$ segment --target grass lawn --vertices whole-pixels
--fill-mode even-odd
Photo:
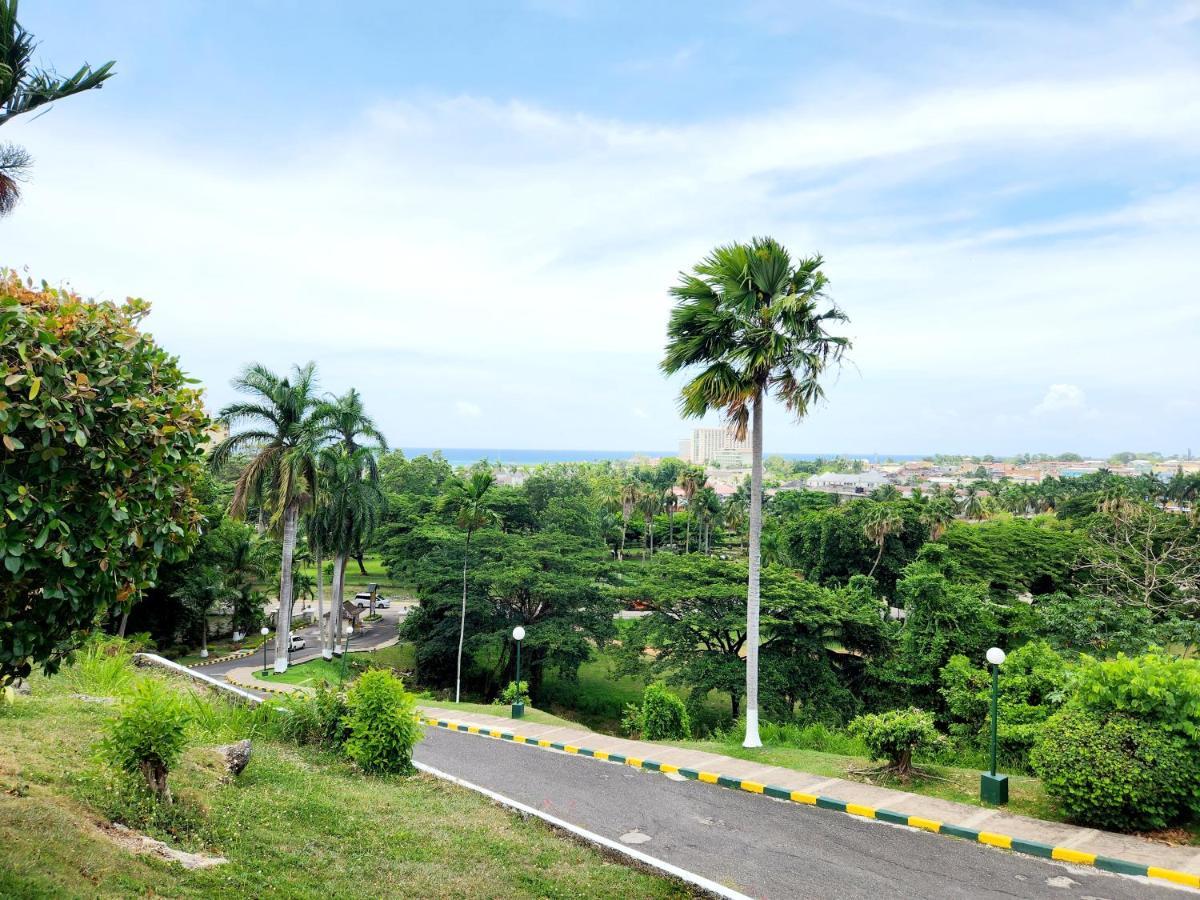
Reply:
[[[179,837],[150,825],[144,829],[175,846],[224,855],[228,864],[195,871],[123,850],[103,834],[105,793],[88,787],[103,776],[89,750],[117,711],[117,706],[83,702],[64,694],[68,686],[36,678],[33,695],[0,716],[0,896],[37,898],[158,896],[173,897],[255,896],[420,897],[667,897],[688,895],[678,885],[613,862],[594,851],[557,835],[537,821],[523,819],[470,792],[429,777],[372,777],[363,775],[338,756],[256,738],[251,763],[241,776],[225,785],[214,756],[204,746],[233,738],[235,734],[201,734],[170,777],[176,798],[172,821],[188,823]]]
[[[357,562],[351,559],[347,561],[345,576],[345,588],[351,597],[360,590],[366,590],[369,583],[380,584],[380,592],[390,600],[403,599],[414,599],[411,591],[401,584],[392,582],[385,569],[379,556],[375,555],[365,555],[364,560],[368,575],[364,575],[360,572]],[[300,569],[315,578],[317,568],[313,565]],[[329,579],[325,578],[325,590],[330,591]]]
[[[265,677],[260,669],[255,669],[254,678],[269,682],[280,682],[314,688],[321,682],[331,685],[339,685],[342,679],[342,662],[339,656],[331,660],[319,658],[291,666],[283,673],[276,673],[270,669]],[[398,672],[410,672],[415,664],[415,648],[410,643],[400,643],[374,651],[349,654],[346,663],[346,680],[350,681],[359,673],[373,667],[394,669]]]

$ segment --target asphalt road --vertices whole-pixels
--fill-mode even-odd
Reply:
[[[377,622],[368,624],[362,633],[351,636],[349,645],[352,650],[357,647],[375,645],[396,636],[396,624],[405,612],[405,607],[397,603],[392,603],[389,608],[377,610],[383,618]],[[321,655],[317,626],[315,623],[304,628],[294,629],[293,633],[305,638],[306,647],[291,654],[290,664],[296,664],[316,658]],[[219,678],[229,671],[249,665],[263,666],[263,654],[261,649],[252,656],[204,667],[198,670],[212,677]],[[273,666],[275,636],[273,632],[269,637],[266,656],[267,667]]]
[[[426,726],[426,738],[418,746],[414,757],[422,762],[658,858],[755,897],[878,900],[882,897],[925,898],[1059,898],[1122,900],[1126,898],[1183,898],[1179,890],[1083,868],[1040,860],[961,841],[701,783],[620,765]]]

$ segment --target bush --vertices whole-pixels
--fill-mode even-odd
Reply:
[[[1192,759],[1183,740],[1149,727],[1132,716],[1117,713],[1101,718],[1078,708],[1066,708],[1048,719],[1031,753],[1031,764],[1050,795],[1070,818],[1086,826],[1132,831],[1162,829],[1181,819],[1191,797],[1195,775]]]
[[[346,698],[349,714],[345,720],[348,732],[345,748],[347,755],[366,771],[380,773],[410,773],[414,771],[412,764],[412,749],[424,734],[415,719],[414,697],[404,689],[403,682],[388,670],[375,669],[367,672],[357,680]]]
[[[890,710],[882,713],[860,715],[851,722],[848,728],[850,734],[861,739],[866,746],[871,759],[886,761],[888,770],[905,779],[913,772],[912,758],[916,753],[937,751],[944,743],[944,737],[937,731],[933,714],[915,708]]]
[[[644,690],[639,716],[639,730],[642,738],[648,740],[661,740],[684,739],[691,737],[691,729],[689,715],[682,700],[660,684],[651,684]]]
[[[522,680],[519,685],[515,682],[510,681],[494,702],[498,705],[510,705],[520,702],[526,704],[530,704],[530,699],[528,689],[528,682]]]
[[[74,655],[73,664],[61,673],[64,680],[75,692],[103,696],[112,696],[124,693],[134,681],[135,674],[132,664],[132,654],[138,645],[121,638],[102,635],[95,635],[88,639],[83,648]]]
[[[346,696],[340,692],[330,688],[323,681],[318,683],[315,694],[293,693],[284,698],[283,713],[279,720],[278,730],[281,737],[301,745],[314,745],[330,749],[338,749],[344,745],[349,734],[347,720],[349,712]]]
[[[112,765],[130,775],[141,775],[156,799],[169,803],[171,796],[167,781],[169,771],[178,761],[186,745],[188,728],[192,717],[185,705],[184,697],[156,679],[144,678],[136,684],[122,707],[120,717],[109,726],[107,737],[98,745],[103,757]]]

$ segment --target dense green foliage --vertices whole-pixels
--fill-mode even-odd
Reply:
[[[349,735],[347,720],[349,715],[349,708],[344,694],[331,688],[323,680],[318,682],[314,693],[296,692],[283,696],[282,715],[278,717],[278,730],[282,737],[301,745],[313,745],[336,750],[344,745]]]
[[[195,539],[199,513],[191,486],[197,471],[206,422],[199,394],[170,355],[137,328],[150,307],[143,301],[92,303],[66,291],[27,289],[13,273],[0,273],[0,496],[6,516],[0,518],[0,552],[5,576],[0,580],[0,682],[27,674],[35,663],[51,670],[108,611],[125,607],[137,593],[154,584],[160,564],[184,554]]]
[[[348,735],[344,744],[346,755],[368,772],[409,774],[413,771],[412,754],[414,746],[423,736],[423,731],[415,719],[415,704],[413,696],[405,690],[402,682],[390,670],[376,669],[367,672],[357,679],[346,698],[347,715],[344,720]]]
[[[1147,726],[1145,722],[1120,713],[1100,717],[1080,708],[1063,709],[1048,720],[1030,754],[1033,767],[1050,794],[1070,817],[1084,825],[1130,831],[1159,829],[1178,822],[1193,798],[1196,776],[1195,759],[1181,739]]]
[[[643,694],[638,716],[638,730],[642,738],[648,740],[662,740],[685,739],[691,736],[690,720],[684,704],[678,697],[660,684],[655,683],[648,686]]]

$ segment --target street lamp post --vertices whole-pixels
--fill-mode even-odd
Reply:
[[[260,631],[263,638],[262,646],[263,648],[263,676],[266,677],[267,673],[267,636],[269,633],[269,627],[263,626]]]
[[[985,802],[1000,805],[1007,803],[1009,794],[1008,775],[997,775],[997,760],[998,740],[997,736],[998,716],[998,687],[999,667],[1005,661],[1006,655],[1004,651],[996,646],[987,651],[986,658],[990,667],[992,684],[990,708],[990,772],[981,774],[981,783],[980,798]]]
[[[520,663],[521,645],[526,633],[524,628],[519,625],[514,628],[512,635],[516,643],[517,650],[516,657],[516,695],[511,708],[511,714],[514,719],[522,718],[524,713],[524,704],[521,691],[520,672]]]

